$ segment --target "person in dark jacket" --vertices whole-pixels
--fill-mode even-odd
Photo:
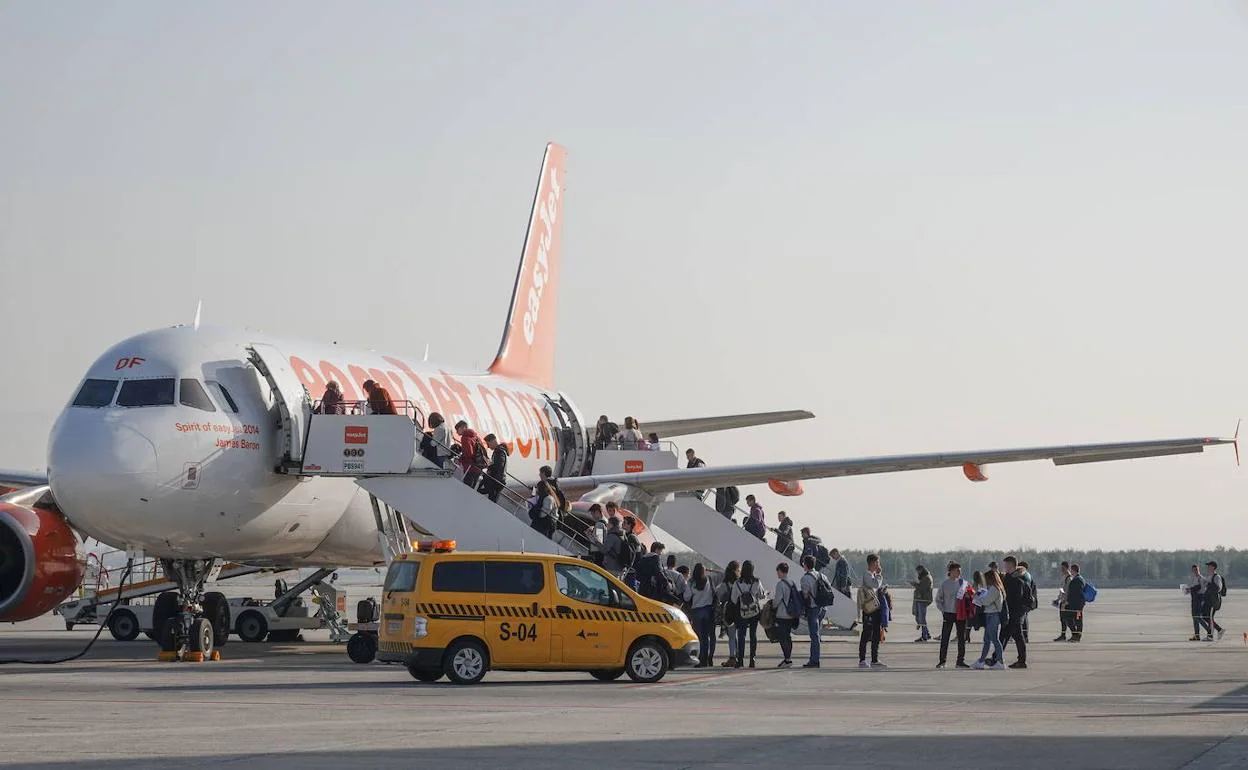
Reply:
[[[491,502],[497,503],[500,494],[506,483],[506,470],[509,453],[506,446],[498,441],[496,435],[491,433],[485,437],[485,442],[491,453],[490,461],[482,487],[483,491]]]
[[[376,415],[395,415],[396,411],[389,391],[383,386],[370,379],[363,383],[363,388],[367,395],[367,402],[370,413]]]
[[[1071,633],[1070,642],[1075,643],[1080,642],[1083,630],[1083,613],[1086,603],[1084,591],[1086,586],[1086,581],[1081,577],[1079,564],[1070,564],[1071,577],[1067,591],[1065,607],[1066,621]]]
[[[1003,645],[1013,639],[1015,643],[1019,659],[1008,667],[1014,669],[1027,669],[1027,646],[1023,631],[1023,622],[1026,615],[1031,609],[1031,593],[1033,589],[1025,570],[1019,567],[1017,558],[1011,555],[1003,558],[1004,570],[1005,599],[1008,615],[1005,628],[1001,633]]]
[[[920,635],[914,642],[918,643],[929,641],[931,636],[927,622],[927,610],[933,601],[933,581],[929,571],[922,565],[917,565],[916,570],[916,581],[911,581],[911,585],[914,589],[912,609]]]
[[[776,528],[771,529],[776,534],[775,549],[787,558],[794,559],[795,547],[793,532],[793,523],[784,510],[778,513],[779,522]]]
[[[344,398],[339,383],[334,380],[330,380],[327,384],[318,409],[318,413],[329,415],[341,415],[345,413],[344,402]]]

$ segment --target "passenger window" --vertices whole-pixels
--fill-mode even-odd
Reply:
[[[432,591],[439,592],[484,593],[485,585],[485,563],[480,561],[445,561],[435,565],[432,577]]]
[[[560,593],[569,598],[586,603],[605,606],[613,606],[612,597],[613,586],[604,576],[594,570],[569,564],[556,564],[555,569],[557,585]]]
[[[544,577],[541,563],[499,561],[486,563],[486,592],[492,594],[517,594],[530,595],[540,593],[544,587]]]
[[[117,405],[125,407],[168,406],[174,405],[175,381],[172,377],[156,379],[128,380],[123,382],[117,400]]]
[[[216,381],[206,381],[209,390],[217,404],[223,412],[227,412],[238,413],[238,407],[225,387]]]
[[[393,591],[404,592],[413,592],[415,589],[420,563],[412,561],[393,561],[386,575],[383,589],[387,594]]]
[[[216,412],[215,407],[200,383],[194,379],[181,379],[180,384],[180,391],[179,400],[182,405],[208,412]]]
[[[87,379],[73,401],[73,406],[98,408],[109,406],[117,389],[118,381],[103,379]]]

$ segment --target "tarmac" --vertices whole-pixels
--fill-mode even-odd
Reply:
[[[826,637],[821,670],[777,670],[778,646],[761,642],[757,669],[676,670],[656,685],[597,682],[582,673],[492,673],[477,687],[418,684],[399,666],[352,664],[323,632],[310,633],[308,642],[288,645],[246,644],[231,639],[218,663],[158,663],[152,642],[116,642],[106,633],[81,660],[53,666],[0,665],[0,767],[170,768],[178,765],[279,768],[410,767],[493,768],[774,768],[778,765],[886,768],[966,768],[992,765],[1023,769],[1221,770],[1248,766],[1248,605],[1233,588],[1220,619],[1228,634],[1218,643],[1191,642],[1186,599],[1176,591],[1104,591],[1087,613],[1085,639],[1079,644],[1055,642],[1057,615],[1047,607],[1033,614],[1028,671],[935,671],[938,643],[917,644],[910,616],[895,618],[881,655],[887,670],[858,670],[855,639]],[[0,658],[65,654],[80,650],[94,632],[86,627],[67,633],[56,616],[0,628]],[[803,662],[808,645],[798,642],[794,657]]]

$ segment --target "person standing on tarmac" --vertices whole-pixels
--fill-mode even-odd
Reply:
[[[738,658],[735,667],[742,668],[747,630],[749,638],[749,668],[755,668],[757,648],[757,633],[762,603],[766,597],[760,581],[754,574],[754,564],[748,560],[742,562],[740,578],[732,585],[729,600],[737,606],[738,614],[736,626]]]
[[[1218,565],[1216,561],[1210,561],[1206,563],[1209,572],[1207,588],[1204,597],[1204,615],[1209,634],[1205,641],[1213,641],[1212,634],[1216,632],[1219,641],[1223,636],[1226,630],[1218,624],[1215,617],[1216,613],[1221,609],[1223,593],[1226,585],[1223,576],[1218,573]]]
[[[887,666],[879,661],[879,651],[886,608],[885,585],[878,555],[870,554],[867,558],[867,570],[863,577],[863,583],[859,590],[858,607],[862,615],[862,629],[859,642],[859,668],[886,668]],[[871,660],[869,665],[866,658],[868,643],[871,649]]]
[[[958,605],[964,594],[970,587],[961,576],[961,565],[955,562],[949,562],[947,566],[947,577],[938,588],[935,597],[935,602],[943,617],[940,642],[940,649],[937,669],[945,669],[947,658],[950,633],[956,630],[957,638],[957,649],[956,668],[969,668],[965,661],[966,639],[966,620],[958,617]]]
[[[684,599],[691,607],[694,630],[699,639],[699,662],[697,667],[703,668],[713,666],[716,641],[715,622],[716,589],[702,563],[696,563],[685,589]]]
[[[804,573],[801,579],[801,589],[803,596],[803,602],[810,641],[810,653],[808,661],[802,668],[820,668],[821,633],[821,623],[824,612],[823,608],[819,607],[817,601],[819,574],[815,571],[816,565],[815,557],[811,555],[803,555],[801,561]]]
[[[929,641],[931,637],[927,621],[927,611],[933,600],[932,588],[933,581],[929,571],[922,565],[917,565],[916,570],[916,580],[910,583],[914,589],[912,610],[920,636],[914,642],[921,643]]]
[[[775,609],[775,627],[783,658],[777,668],[792,668],[792,633],[799,620],[792,611],[793,606],[799,609],[804,605],[800,590],[788,577],[789,567],[787,562],[783,561],[777,564],[776,571],[777,582],[772,601]]]
[[[1028,578],[1024,569],[1019,566],[1017,558],[1011,554],[1003,559],[1005,571],[1004,583],[1007,614],[1006,627],[1002,635],[1003,645],[1013,639],[1017,648],[1018,660],[1008,667],[1012,669],[1027,669],[1027,644],[1022,630],[1025,616],[1031,609],[1031,593],[1034,589]]]
[[[1194,632],[1188,641],[1202,641],[1202,628],[1204,628],[1204,592],[1208,583],[1201,573],[1200,565],[1192,564],[1191,573],[1188,580],[1184,586],[1184,592],[1189,596],[1190,604],[1190,610],[1193,624]]]
[[[1080,573],[1080,568],[1078,564],[1070,564],[1071,579],[1068,585],[1066,603],[1067,625],[1071,632],[1070,643],[1077,643],[1081,641],[1084,623],[1083,612],[1086,605],[1085,591],[1086,583]]]
[[[1058,598],[1052,604],[1058,608],[1061,627],[1060,635],[1053,640],[1056,642],[1066,641],[1068,628],[1066,615],[1064,611],[1066,603],[1068,588],[1071,578],[1070,565],[1068,561],[1062,561],[1060,565],[1062,577],[1062,584],[1059,590]]]

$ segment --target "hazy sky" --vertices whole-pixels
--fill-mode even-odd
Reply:
[[[554,3],[0,3],[0,254],[4,361],[0,383],[0,467],[42,467],[47,428],[90,362],[110,344],[139,331],[190,320],[201,297],[206,321],[418,355],[470,367],[487,365],[499,341],[543,144],[554,139],[570,148],[558,378],[585,412],[660,418],[791,408],[814,410],[817,421],[679,440],[713,464],[1230,433],[1248,408],[1243,313],[1248,182],[1248,13],[1242,3],[1130,2],[1092,3],[576,2]],[[1065,469],[1042,463],[989,467],[990,483],[970,484],[955,470],[809,482],[803,498],[764,497],[770,523],[781,506],[836,545],[871,548],[994,545],[1121,547],[1248,546],[1245,477],[1230,452]]]

